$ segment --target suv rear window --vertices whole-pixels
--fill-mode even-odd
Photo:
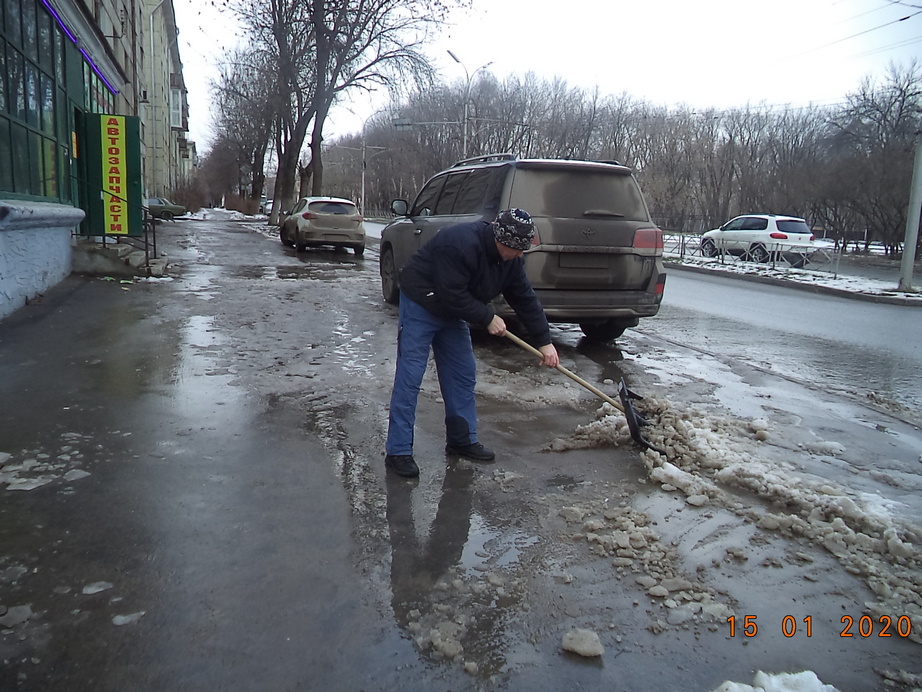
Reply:
[[[779,231],[788,233],[811,234],[812,232],[808,226],[804,221],[796,220],[777,220],[777,226]]]
[[[561,170],[516,168],[511,195],[511,205],[524,209],[534,216],[562,218],[582,218],[587,212],[608,213],[627,220],[649,221],[649,217],[638,186],[632,176],[618,173],[572,169]]]

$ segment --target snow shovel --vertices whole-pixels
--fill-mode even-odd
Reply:
[[[632,439],[644,447],[657,452],[666,456],[665,452],[652,444],[642,434],[641,427],[649,424],[633,407],[632,400],[642,400],[643,397],[630,390],[622,377],[619,386],[619,402],[610,397],[603,392],[562,365],[557,365],[556,369],[623,413],[626,419]],[[524,349],[543,359],[541,352],[514,334],[506,330],[505,336]]]

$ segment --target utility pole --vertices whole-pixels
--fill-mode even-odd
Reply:
[[[472,73],[468,73],[467,69],[463,62],[449,49],[448,53],[454,61],[461,65],[465,72],[466,78],[466,88],[463,113],[463,141],[462,148],[463,154],[462,158],[467,158],[468,150],[468,133],[469,109],[472,81],[477,72],[488,67],[493,64],[493,60],[475,69]]]
[[[914,165],[904,242],[900,277],[898,287],[898,291],[914,292],[912,285],[912,277],[920,220],[920,209],[922,209],[922,132],[917,132]]]

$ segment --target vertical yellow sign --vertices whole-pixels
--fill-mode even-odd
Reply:
[[[100,118],[103,168],[103,184],[104,220],[105,234],[128,234],[128,212],[126,199],[128,191],[127,155],[125,141],[126,119],[122,116],[106,115]]]

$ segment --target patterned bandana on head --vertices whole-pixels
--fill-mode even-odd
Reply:
[[[534,222],[528,213],[517,208],[500,211],[493,223],[495,240],[510,248],[523,251],[529,249],[535,234]]]

